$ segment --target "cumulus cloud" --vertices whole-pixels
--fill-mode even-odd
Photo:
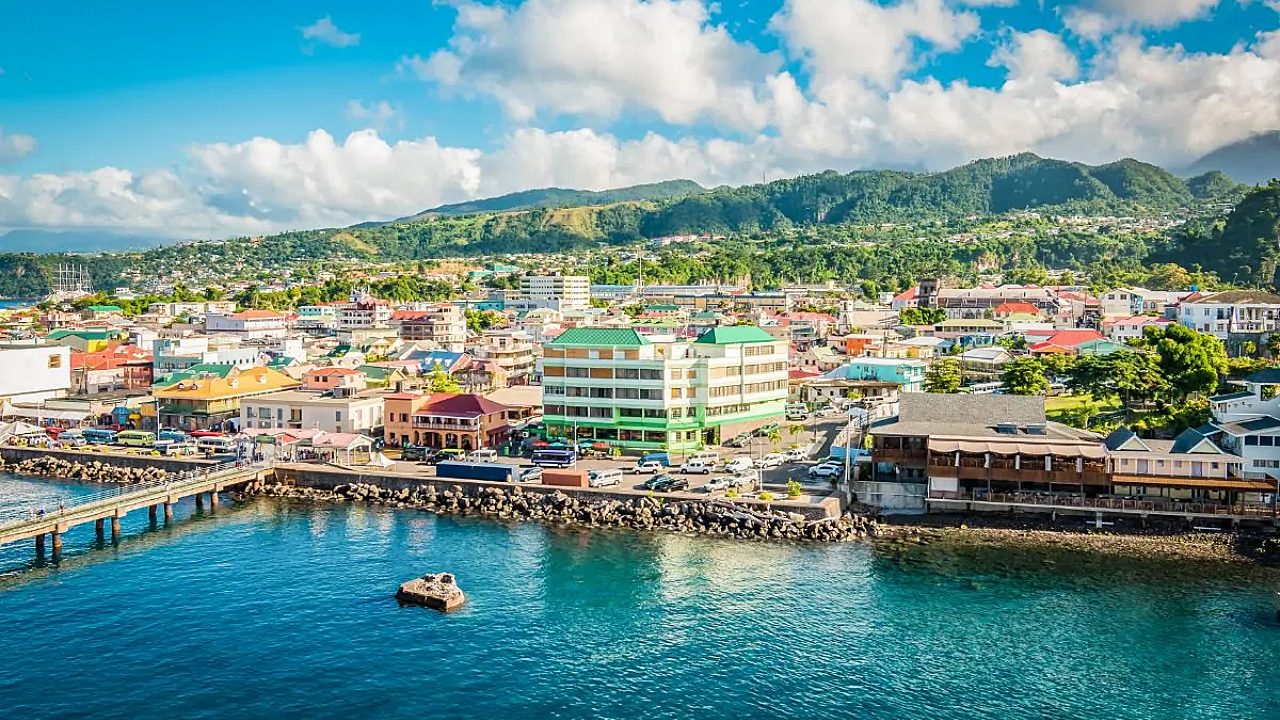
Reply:
[[[1187,21],[1204,17],[1220,4],[1221,0],[1088,0],[1082,4],[1064,7],[1060,11],[1064,24],[1076,34],[1089,39],[1097,39],[1105,34],[1121,30],[1137,28],[1165,28],[1172,27]]]
[[[348,101],[346,110],[348,118],[360,122],[365,122],[369,127],[379,130],[385,130],[391,127],[402,130],[405,122],[402,112],[386,101],[372,102],[366,104],[361,100],[353,99]]]
[[[1080,70],[1078,60],[1058,35],[1045,30],[1034,30],[1029,32],[1010,32],[1007,42],[998,46],[988,62],[990,66],[1008,68],[1010,80],[1033,80],[1039,78],[1058,80],[1070,80],[1078,76]]]
[[[33,153],[37,149],[38,144],[34,137],[24,134],[7,134],[0,127],[0,165],[14,163]]]
[[[320,18],[310,25],[300,29],[303,39],[312,42],[306,48],[313,48],[315,44],[322,44],[337,48],[344,48],[358,45],[360,41],[360,34],[343,32],[334,22],[329,15]]]
[[[541,113],[617,118],[626,110],[649,110],[667,123],[687,124],[706,119],[740,128],[760,128],[765,116],[754,90],[759,77],[777,68],[781,60],[735,40],[723,25],[713,24],[711,8],[699,0],[528,0],[514,8],[461,0],[449,47],[427,56],[404,57],[399,67],[448,90],[493,96],[512,120],[529,123]]]

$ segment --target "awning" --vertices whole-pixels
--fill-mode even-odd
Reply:
[[[1143,475],[1114,475],[1112,484],[1125,485],[1195,488],[1221,490],[1253,491],[1262,492],[1274,492],[1276,488],[1275,483],[1268,481],[1236,479],[1159,477]]]
[[[936,452],[945,453],[954,452],[959,449],[960,443],[953,441],[929,439],[928,448],[931,452]]]
[[[57,410],[9,405],[4,407],[3,414],[8,417],[13,417],[46,420],[60,420],[80,422],[88,417],[89,413],[70,410]]]

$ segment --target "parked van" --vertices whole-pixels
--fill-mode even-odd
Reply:
[[[64,431],[58,435],[57,441],[65,446],[72,447],[82,447],[87,445],[87,440],[83,432],[77,428]]]
[[[618,485],[623,481],[623,471],[619,469],[605,469],[603,470],[596,470],[589,473],[588,483],[590,487],[602,487]]]
[[[496,451],[490,448],[483,448],[472,451],[466,455],[466,462],[477,463],[495,462],[499,459]]]
[[[720,464],[721,460],[719,453],[712,451],[703,450],[695,453],[688,457],[686,463],[695,462],[713,466]]]
[[[665,467],[669,467],[671,464],[670,455],[666,452],[654,452],[650,453],[647,453],[641,456],[638,462],[640,464],[650,462],[657,462]]]
[[[739,473],[753,468],[755,464],[751,457],[737,457],[725,465],[724,470],[731,473]]]
[[[787,420],[796,421],[808,420],[810,413],[808,406],[802,403],[788,403],[785,407],[785,415]]]

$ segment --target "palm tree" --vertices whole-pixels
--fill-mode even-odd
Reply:
[[[781,431],[777,428],[773,428],[768,432],[767,437],[771,444],[775,452],[778,450],[781,442]]]
[[[804,432],[805,428],[803,424],[799,423],[794,423],[788,426],[788,434],[793,437],[797,437]]]

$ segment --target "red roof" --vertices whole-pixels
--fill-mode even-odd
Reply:
[[[495,413],[508,411],[510,407],[473,394],[446,394],[430,401],[418,411],[422,412],[457,417],[473,417]]]
[[[914,286],[894,296],[893,301],[904,301],[916,299],[917,287]]]
[[[1086,342],[1103,339],[1103,335],[1098,331],[1090,329],[1069,329],[1067,330],[1030,330],[1025,333],[1026,336],[1040,338],[1042,342],[1066,348],[1072,349]]]
[[[266,319],[283,319],[282,315],[273,311],[257,309],[248,309],[230,316],[231,318],[239,320]]]
[[[359,371],[351,368],[331,367],[325,367],[312,370],[310,374],[315,375],[327,376],[336,375],[347,376],[364,374]]]
[[[994,308],[993,313],[1003,313],[1012,314],[1016,313],[1039,314],[1039,310],[1034,304],[1023,302],[1006,302]]]

